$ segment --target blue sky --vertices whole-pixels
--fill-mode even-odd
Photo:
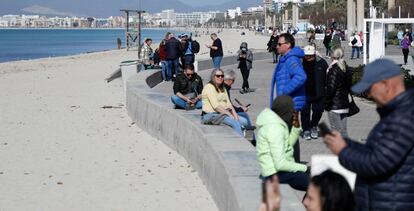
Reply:
[[[216,0],[212,1],[200,0],[179,0],[182,2],[192,6],[199,6],[212,5],[224,3],[229,1],[231,0]]]

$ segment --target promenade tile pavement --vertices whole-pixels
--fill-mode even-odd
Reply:
[[[234,98],[236,98],[244,104],[251,104],[250,110],[248,112],[253,122],[255,122],[258,114],[265,108],[269,106],[270,85],[273,72],[277,64],[273,64],[271,60],[263,60],[261,61],[254,61],[253,68],[250,73],[249,82],[251,88],[255,89],[255,91],[247,94],[241,94],[239,93],[242,83],[242,77],[239,69],[237,69],[237,65],[233,65],[222,67],[223,70],[232,69],[237,73],[236,80],[231,91],[231,100],[235,103]],[[353,117],[348,118],[348,133],[351,138],[358,141],[365,140],[373,126],[378,122],[379,118],[376,109],[376,105],[372,102],[359,98],[355,98],[356,102],[362,111]],[[330,154],[330,151],[326,147],[321,138],[316,139],[309,141],[300,138],[301,152],[301,162],[310,162],[312,154]],[[209,70],[205,70],[199,72],[203,79],[204,84],[208,83],[211,71]],[[356,66],[362,63],[362,59],[357,60],[348,60],[347,63],[351,66]],[[321,121],[329,123],[327,117],[326,112],[325,111]],[[346,48],[346,55],[350,56],[351,50]],[[323,48],[319,52],[324,53]]]

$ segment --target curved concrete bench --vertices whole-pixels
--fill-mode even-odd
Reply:
[[[217,206],[220,210],[248,211],[257,210],[261,199],[261,184],[258,177],[260,170],[257,161],[255,148],[246,140],[238,136],[229,126],[211,126],[201,124],[200,110],[187,111],[174,109],[170,100],[172,83],[163,83],[152,89],[148,88],[145,82],[146,77],[155,71],[144,71],[129,79],[127,85],[127,109],[130,116],[137,125],[153,136],[161,140],[170,147],[179,153],[197,170],[200,177],[214,199]],[[281,185],[282,201],[282,210],[303,210],[303,207],[291,188],[286,185]]]

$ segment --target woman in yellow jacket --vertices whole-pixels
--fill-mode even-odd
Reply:
[[[265,180],[276,174],[278,175],[280,183],[288,184],[295,189],[303,191],[306,191],[309,183],[309,175],[307,172],[307,166],[303,164],[295,162],[293,155],[293,146],[298,139],[301,131],[297,115],[294,115],[294,103],[291,97],[284,95],[278,97],[273,101],[271,110],[267,108],[261,112],[257,118],[256,124],[258,128],[257,141],[257,145],[256,145],[258,161],[261,168],[261,177]]]

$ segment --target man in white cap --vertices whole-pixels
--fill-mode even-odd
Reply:
[[[377,111],[380,116],[380,120],[374,127],[368,136],[365,144],[355,142],[347,138],[344,139],[339,133],[335,131],[324,137],[325,142],[327,146],[334,154],[338,155],[340,163],[349,170],[357,174],[357,179],[355,185],[355,193],[358,210],[413,210],[414,204],[414,89],[406,90],[401,72],[401,68],[391,61],[386,59],[379,59],[365,66],[362,80],[352,87],[353,93],[361,93],[366,92],[377,104]]]
[[[318,138],[318,132],[317,127],[324,111],[324,103],[325,89],[326,73],[328,66],[327,62],[322,58],[316,55],[316,51],[314,46],[309,45],[304,47],[304,51],[305,55],[303,61],[303,67],[306,74],[307,78],[305,85],[306,89],[306,102],[304,106],[301,111],[301,117],[302,127],[304,131],[303,134],[303,138],[307,140],[316,139]]]

